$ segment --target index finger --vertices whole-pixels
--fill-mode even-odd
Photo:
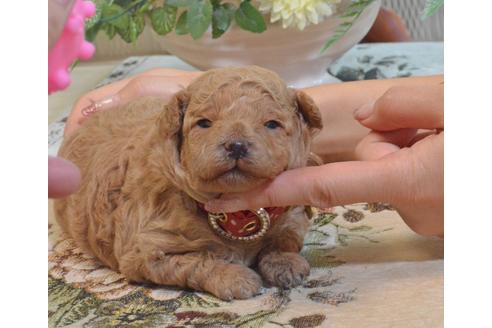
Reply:
[[[354,113],[355,118],[363,125],[373,130],[382,131],[389,131],[408,128],[421,129],[440,129],[444,128],[444,85],[442,84],[419,86],[406,86],[394,87],[390,89],[373,104],[369,104],[362,107]]]

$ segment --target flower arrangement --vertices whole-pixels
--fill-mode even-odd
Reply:
[[[374,0],[352,0],[342,13],[339,7],[341,0],[171,0],[93,0],[97,6],[96,15],[86,24],[86,38],[90,41],[94,40],[98,33],[103,30],[111,40],[118,34],[126,43],[134,43],[143,31],[146,24],[150,23],[153,30],[160,35],[165,35],[173,31],[179,35],[190,35],[194,39],[200,39],[211,26],[213,38],[219,38],[234,24],[247,31],[254,33],[263,33],[267,28],[267,19],[272,23],[281,23],[283,28],[295,28],[302,30],[312,24],[319,24],[326,18],[336,15],[343,20],[336,31],[325,43],[322,52],[339,40],[352,27],[353,23]],[[443,5],[444,0],[428,0],[422,16],[428,17]]]
[[[295,28],[302,30],[312,24],[318,24],[328,17],[338,14],[345,20],[339,27],[334,36],[326,42],[324,50],[341,38],[366,7],[375,0],[353,0],[344,13],[339,13],[340,0],[225,0],[95,0],[97,9],[96,14],[86,25],[86,38],[90,41],[94,40],[98,33],[103,30],[111,40],[117,34],[127,43],[135,42],[144,29],[145,25],[149,23],[154,31],[160,35],[165,35],[173,31],[179,35],[189,34],[194,39],[199,39],[211,27],[213,38],[219,38],[234,24],[244,30],[254,33],[263,33],[267,28],[267,19],[272,23],[281,23],[284,28]]]
[[[294,26],[303,31],[305,27],[310,24],[318,24],[325,18],[332,16],[337,11],[337,4],[339,4],[341,0],[296,0],[292,1],[288,0],[259,0],[259,11],[270,16],[270,22],[274,23],[281,20],[283,28]]]

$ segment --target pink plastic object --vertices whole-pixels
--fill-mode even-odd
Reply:
[[[85,20],[93,16],[96,11],[95,4],[89,1],[76,0],[71,13],[67,19],[65,26],[60,38],[48,54],[48,92],[49,94],[55,91],[62,90],[69,86],[71,80],[69,74],[69,68],[76,59],[87,60],[91,58],[95,51],[95,47],[90,43],[85,40]]]

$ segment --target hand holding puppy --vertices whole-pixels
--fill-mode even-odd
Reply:
[[[97,111],[101,111],[119,107],[141,97],[150,96],[158,97],[164,100],[170,100],[173,95],[187,87],[191,81],[203,73],[163,68],[150,70],[137,76],[118,81],[91,91],[78,99],[67,121],[65,132],[65,136],[79,128],[87,118]]]
[[[285,172],[269,183],[247,193],[236,194],[225,199],[214,200],[206,204],[207,211],[216,212],[232,212],[245,209],[296,204],[324,207],[361,202],[389,202],[396,208],[409,227],[420,234],[443,236],[443,180],[444,134],[443,83],[430,86],[411,86],[391,88],[373,104],[364,105],[354,113],[354,117],[362,125],[372,130],[357,146],[356,153],[360,161],[333,163],[318,167],[308,167]],[[429,130],[423,133],[417,129]]]

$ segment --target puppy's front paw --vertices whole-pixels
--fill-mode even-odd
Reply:
[[[204,285],[204,289],[214,295],[223,300],[242,299],[247,299],[259,294],[262,284],[261,278],[257,273],[245,266],[236,264],[222,264],[215,267],[211,275]]]
[[[309,275],[310,269],[309,263],[302,256],[297,253],[285,252],[273,252],[268,254],[267,254],[259,261],[258,268],[262,276],[269,285],[284,288],[290,288],[295,287],[301,284],[305,278]]]

